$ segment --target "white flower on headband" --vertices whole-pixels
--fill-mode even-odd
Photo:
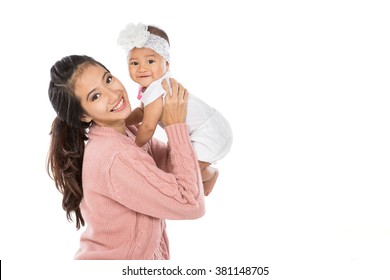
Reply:
[[[121,31],[117,42],[119,46],[122,46],[127,52],[134,48],[139,48],[143,47],[145,43],[148,39],[150,35],[150,31],[147,31],[148,26],[141,23],[139,23],[136,25],[132,23],[129,23],[124,30]]]
[[[130,51],[134,48],[148,48],[154,51],[158,54],[162,56],[166,61],[170,61],[169,49],[169,44],[167,40],[157,35],[151,33],[147,30],[149,26],[139,23],[136,25],[132,23],[129,23],[124,30],[121,31],[119,37],[117,41],[118,45],[123,47],[127,53],[129,60]]]

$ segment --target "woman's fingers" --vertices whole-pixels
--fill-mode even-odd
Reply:
[[[172,78],[170,78],[170,83],[172,92],[171,93],[171,98],[176,99],[178,95],[178,84],[176,80]]]
[[[188,91],[185,89],[184,88],[183,99],[186,103],[187,102],[189,97]]]
[[[162,82],[163,89],[166,91],[167,95],[168,96],[170,96],[171,95],[167,80],[165,78]]]
[[[167,97],[176,98],[180,97],[183,98],[188,94],[187,90],[179,83],[174,79],[172,78],[169,79],[170,83],[170,88],[167,81],[167,79],[163,80],[162,85],[164,89],[167,93]]]
[[[165,99],[165,103],[162,117],[161,119],[164,124],[167,125],[175,123],[180,123],[185,121],[187,110],[188,97],[189,95],[186,89],[179,83],[174,79],[172,78],[169,80],[170,84],[170,88],[166,80],[163,81],[162,85],[167,94],[166,93]]]
[[[177,97],[180,104],[188,101],[188,93],[186,89],[180,84],[178,84],[178,97]]]
[[[169,83],[168,85],[168,82],[165,78],[162,83],[163,88],[166,92],[167,93],[165,98],[166,100],[166,102],[170,102],[172,100],[176,100],[178,96],[178,94],[179,88],[178,90],[179,85],[175,79],[171,78],[169,79]]]

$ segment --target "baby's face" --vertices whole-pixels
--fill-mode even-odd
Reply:
[[[169,63],[161,56],[154,51],[148,48],[133,48],[130,52],[128,67],[131,79],[143,87],[147,87],[154,81],[162,77],[166,72],[169,67]]]

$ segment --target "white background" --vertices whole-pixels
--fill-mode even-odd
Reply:
[[[128,22],[154,24],[166,30],[171,40],[171,68],[173,75],[192,92],[216,108],[228,118],[234,131],[234,143],[230,154],[218,163],[220,177],[214,191],[206,200],[207,215],[196,221],[168,221],[168,230],[171,246],[171,261],[158,265],[212,268],[216,266],[270,266],[269,279],[389,279],[390,247],[390,205],[389,201],[390,135],[389,131],[390,11],[385,1],[159,1],[24,1],[2,2],[0,11],[1,131],[0,257],[4,279],[50,279],[72,278],[123,279],[121,268],[138,262],[73,262],[72,258],[78,247],[80,231],[76,231],[74,224],[68,223],[61,207],[61,197],[45,170],[51,123],[55,115],[47,96],[50,68],[58,59],[71,54],[87,54],[102,62],[123,82],[135,107],[137,86],[128,78],[124,52],[115,44],[118,35]],[[152,267],[157,263],[139,262]]]

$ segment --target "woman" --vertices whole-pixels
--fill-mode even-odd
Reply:
[[[48,170],[55,182],[56,187],[63,195],[63,206],[69,221],[75,213],[77,229],[86,222],[87,228],[81,236],[80,247],[74,259],[169,259],[169,246],[165,228],[165,219],[196,219],[204,215],[204,199],[202,182],[196,156],[192,148],[185,122],[188,92],[172,78],[172,92],[168,96],[161,120],[165,127],[169,145],[153,139],[141,148],[135,144],[136,127],[126,127],[125,122],[132,111],[125,88],[102,64],[87,56],[71,55],[56,62],[51,69],[51,79],[49,87],[49,97],[57,116],[52,124],[51,143],[48,160]],[[167,83],[163,82],[163,87],[169,93]]]

